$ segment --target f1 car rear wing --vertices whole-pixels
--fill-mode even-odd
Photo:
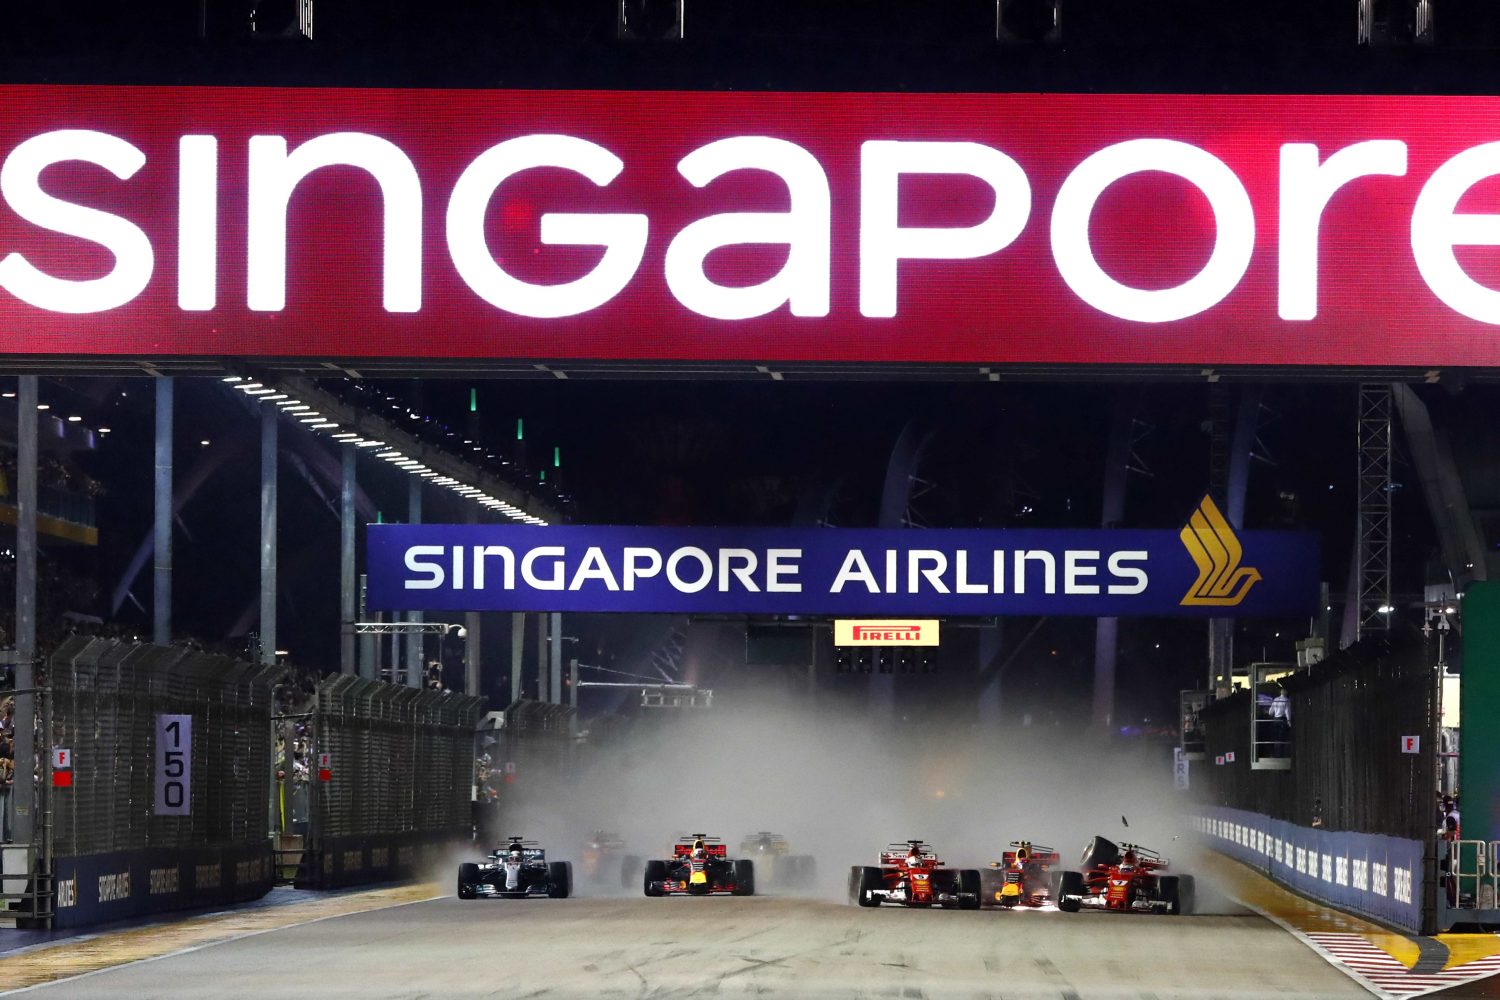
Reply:
[[[1061,855],[1054,848],[1022,841],[1011,842],[1011,849],[1003,852],[1001,864],[1008,866],[1014,864],[1020,851],[1023,847],[1027,852],[1029,861],[1046,866],[1052,866],[1061,864]]]
[[[1162,857],[1157,851],[1135,844],[1121,843],[1120,847],[1122,854],[1126,851],[1134,851],[1141,867],[1150,870],[1167,870],[1170,865],[1169,859]]]
[[[727,858],[727,845],[722,844],[704,844],[704,851],[707,856],[718,858]],[[693,850],[692,844],[675,844],[673,850],[673,856],[678,858],[689,857]]]
[[[911,840],[904,843],[894,843],[889,845],[887,849],[882,851],[880,855],[880,865],[895,865],[906,861],[910,856],[914,847],[917,851],[917,857],[924,862],[936,865],[942,864],[935,852],[930,846],[919,840]]]
[[[492,856],[501,856],[518,847],[522,850],[523,861],[545,860],[545,850],[536,846],[539,842],[518,838],[510,838],[506,844],[495,849]]]

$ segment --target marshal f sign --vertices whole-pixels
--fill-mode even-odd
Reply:
[[[1500,365],[1500,216],[1488,195],[1500,170],[1500,99],[1483,97],[669,93],[0,86],[0,354],[1082,363]]]

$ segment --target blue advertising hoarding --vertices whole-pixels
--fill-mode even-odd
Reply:
[[[1310,828],[1251,812],[1222,807],[1200,806],[1194,825],[1209,847],[1251,866],[1307,897],[1414,932],[1421,932],[1424,846],[1420,841],[1384,835]]]
[[[1319,567],[1316,537],[1308,533],[1271,531],[1235,532],[1206,497],[1182,530],[947,530],[798,528],[536,527],[501,524],[369,525],[367,606],[373,610],[818,614],[856,616],[970,616],[1015,615],[1266,617],[1311,615],[1317,608]]]

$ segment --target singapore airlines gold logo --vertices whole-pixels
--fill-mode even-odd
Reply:
[[[1181,540],[1197,567],[1199,576],[1180,602],[1183,606],[1235,606],[1241,603],[1252,586],[1262,578],[1257,568],[1241,566],[1243,552],[1239,541],[1227,520],[1210,497],[1206,495],[1180,533]]]

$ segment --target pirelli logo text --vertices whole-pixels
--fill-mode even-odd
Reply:
[[[934,647],[939,645],[939,621],[935,619],[900,619],[896,620],[835,620],[834,637],[836,647],[861,646],[884,647],[903,646],[927,646]]]

